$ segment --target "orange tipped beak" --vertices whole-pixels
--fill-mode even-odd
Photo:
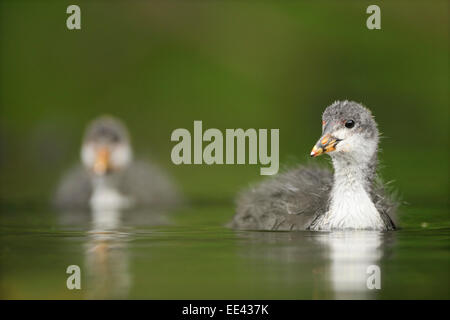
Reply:
[[[93,169],[94,173],[99,175],[103,175],[108,172],[108,171],[111,167],[110,162],[110,151],[106,148],[100,148],[97,152],[96,158]]]
[[[310,154],[312,158],[320,155],[324,153],[330,152],[336,150],[336,146],[337,144],[340,140],[331,136],[330,134],[325,134],[325,135],[321,137],[313,148]]]

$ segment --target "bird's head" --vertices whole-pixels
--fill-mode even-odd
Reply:
[[[128,132],[125,126],[116,118],[109,116],[101,116],[90,123],[85,132],[81,150],[81,159],[84,166],[90,171],[97,175],[102,176],[122,169],[126,167],[131,163],[132,157],[132,150],[130,144]]]
[[[325,109],[322,118],[322,135],[313,148],[310,156],[315,157],[328,152],[332,158],[342,157],[346,159],[353,159],[357,161],[363,161],[368,158],[370,159],[377,149],[379,132],[375,121],[370,111],[360,104],[350,101],[337,101]]]

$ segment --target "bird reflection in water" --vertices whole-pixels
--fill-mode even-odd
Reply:
[[[315,238],[320,244],[324,244],[327,257],[328,255],[329,263],[325,275],[329,282],[335,299],[370,299],[376,297],[378,290],[374,288],[370,288],[367,284],[373,273],[369,266],[379,266],[384,253],[384,240],[391,238],[392,233],[386,233],[374,231],[343,231],[341,232],[333,232],[321,234],[321,236]],[[380,280],[382,275],[380,273]]]
[[[132,239],[136,226],[150,226],[167,225],[171,224],[168,211],[145,210],[128,211],[110,210],[93,210],[91,216],[91,226],[84,249],[85,257],[85,267],[87,272],[86,299],[125,299],[129,297],[129,293],[133,285],[133,281],[130,269],[130,262],[129,243]]]
[[[120,231],[121,219],[121,211],[92,211],[92,228],[88,235],[87,241],[85,245],[85,266],[87,273],[87,299],[121,299],[126,298],[130,289],[132,280],[129,269],[129,255],[127,243],[129,239],[129,234]]]
[[[367,280],[372,274],[367,272],[369,266],[375,265],[381,267],[381,281],[383,277],[383,269],[380,264],[382,260],[388,253],[395,236],[394,232],[364,231],[340,231],[338,232],[240,232],[238,237],[245,238],[246,248],[240,252],[241,259],[257,261],[259,276],[265,277],[264,273],[268,272],[274,282],[272,270],[278,270],[276,280],[279,286],[292,290],[298,289],[299,299],[375,299],[381,290],[367,288]]]

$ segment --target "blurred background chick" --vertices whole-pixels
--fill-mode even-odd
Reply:
[[[81,163],[70,170],[63,178],[56,192],[54,202],[60,208],[80,209],[90,207],[93,211],[110,210],[122,210],[134,207],[163,207],[176,205],[181,199],[175,186],[165,172],[154,164],[133,159],[133,151],[130,141],[128,130],[120,120],[111,116],[101,116],[90,123],[85,132],[81,148]]]

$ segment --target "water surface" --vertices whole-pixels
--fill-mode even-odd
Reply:
[[[3,207],[0,217],[0,298],[19,299],[90,299],[95,298],[146,299],[361,299],[450,298],[449,283],[449,244],[450,228],[441,222],[447,219],[448,209],[406,208],[403,213],[403,229],[393,232],[267,232],[235,231],[222,227],[234,213],[231,205],[202,205],[172,212],[132,212],[62,213],[47,209]],[[66,268],[70,265],[80,265],[82,276],[82,290],[68,290],[66,286]],[[381,289],[367,289],[368,266],[379,266],[381,274]]]

